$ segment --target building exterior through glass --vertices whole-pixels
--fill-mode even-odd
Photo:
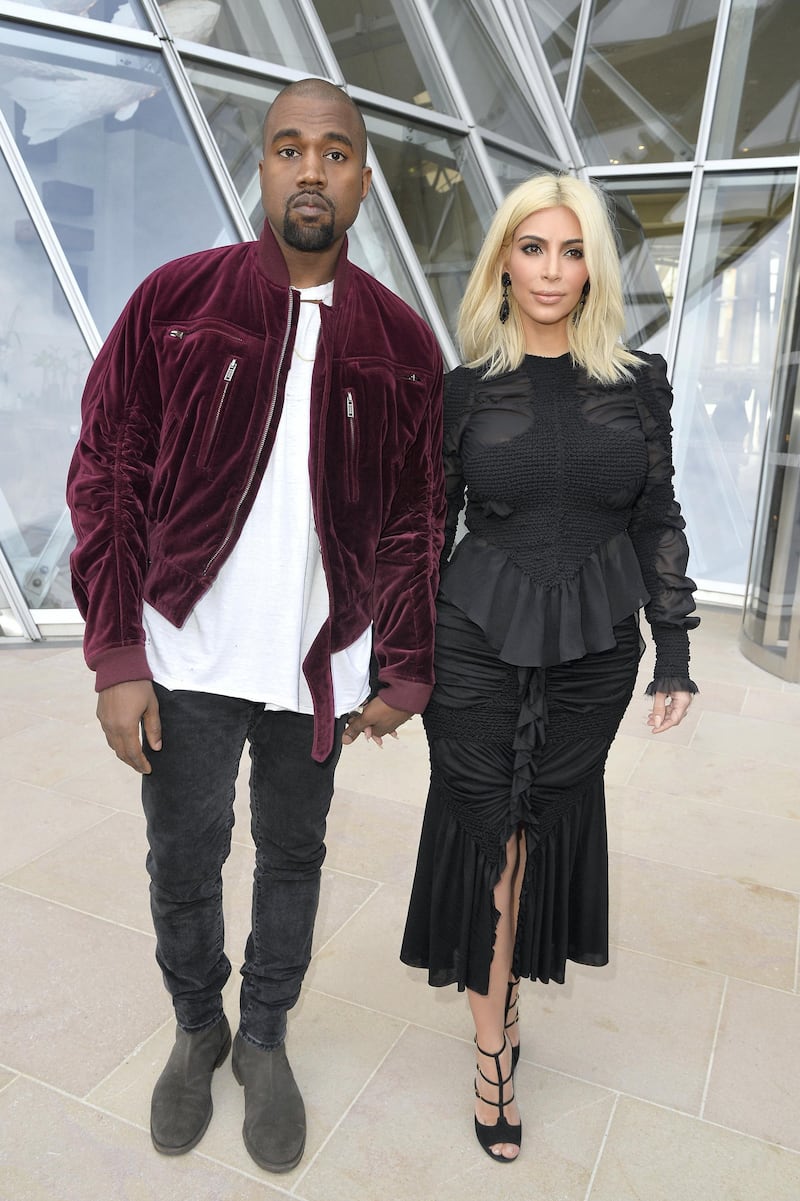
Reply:
[[[665,355],[673,383],[676,484],[691,535],[691,569],[704,599],[743,607],[743,647],[765,666],[789,678],[800,678],[800,411],[798,403],[798,152],[800,148],[800,18],[796,0],[393,0],[16,0],[0,4],[0,400],[0,643],[81,632],[69,585],[70,525],[63,498],[65,473],[77,433],[81,389],[89,364],[131,291],[153,267],[187,252],[257,236],[263,219],[257,177],[263,112],[284,83],[311,74],[345,85],[366,116],[375,184],[350,237],[353,258],[409,301],[433,325],[449,367],[459,362],[452,332],[463,287],[495,206],[515,184],[543,168],[573,172],[601,184],[616,217],[623,265],[629,345]]]

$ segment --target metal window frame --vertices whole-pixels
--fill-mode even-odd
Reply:
[[[594,0],[583,0],[575,32],[572,58],[564,98],[564,106],[569,120],[574,130],[575,116],[583,74],[586,50],[588,43],[591,24],[594,13]]]
[[[552,140],[561,144],[554,147],[562,157],[565,165],[580,176],[585,168],[585,156],[568,116],[566,106],[556,83],[535,24],[524,0],[493,0],[497,6],[504,5],[509,23],[517,35],[518,42],[512,42],[512,49],[523,66],[533,67],[530,76],[525,75],[524,80],[541,112],[549,116],[558,136]],[[525,49],[530,56],[529,61],[525,60]]]
[[[9,0],[0,0],[0,22],[4,19],[20,24],[33,26],[58,34],[73,34],[93,39],[158,50],[160,41],[153,30],[142,29],[138,26],[126,26],[42,8],[36,8]],[[144,8],[144,0],[138,1]]]

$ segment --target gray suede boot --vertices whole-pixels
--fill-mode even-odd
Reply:
[[[223,1063],[231,1047],[231,1031],[224,1014],[218,1023],[199,1032],[189,1033],[177,1026],[175,1044],[166,1065],[155,1086],[151,1104],[151,1138],[156,1149],[164,1155],[181,1155],[192,1149],[204,1135],[212,1116],[211,1082],[213,1071]]]
[[[245,1091],[245,1119],[243,1129],[244,1144],[251,1157],[261,1168],[274,1173],[288,1172],[298,1164],[305,1148],[306,1124],[304,1104],[287,1058],[284,1045],[269,1051],[250,1043],[238,1032],[233,1044],[232,1067],[235,1078]]]

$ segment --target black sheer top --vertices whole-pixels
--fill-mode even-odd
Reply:
[[[693,600],[694,583],[686,574],[688,552],[683,519],[673,493],[670,410],[672,399],[663,358],[638,352],[643,361],[631,380],[606,387],[589,379],[568,354],[556,359],[527,356],[519,370],[484,381],[479,371],[458,367],[445,380],[445,461],[448,513],[440,593],[483,629],[490,643],[505,661],[519,666],[547,666],[609,649],[615,644],[613,626],[643,606],[657,647],[654,680],[647,691],[698,691],[689,677],[689,631],[699,623]],[[465,500],[467,533],[450,557]]]

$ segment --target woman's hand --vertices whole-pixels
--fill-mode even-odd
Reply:
[[[656,692],[653,699],[653,707],[648,717],[647,722],[653,733],[657,734],[679,725],[688,710],[692,700],[692,693],[687,691],[676,691],[670,693]]]
[[[382,738],[388,735],[397,738],[396,728],[411,718],[412,713],[391,708],[377,696],[361,707],[361,711],[354,711],[349,715],[343,738],[344,745],[352,744],[362,732],[366,740],[374,742],[378,747],[382,747]]]

